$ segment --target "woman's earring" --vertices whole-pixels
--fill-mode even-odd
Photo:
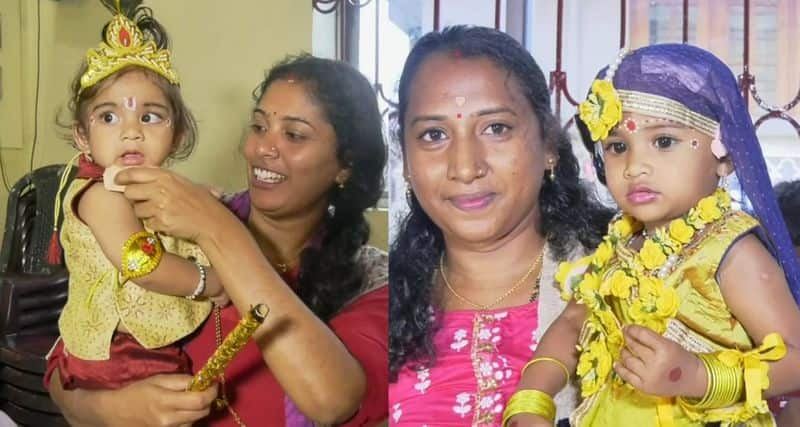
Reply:
[[[405,182],[405,194],[408,205],[411,206],[413,197],[413,191],[411,187],[410,181],[410,177],[406,177]]]
[[[722,175],[719,180],[718,185],[719,188],[726,189],[727,187],[727,175]]]
[[[552,158],[548,160],[548,165],[550,166],[549,173],[549,180],[552,182],[556,181],[555,180],[555,162]]]

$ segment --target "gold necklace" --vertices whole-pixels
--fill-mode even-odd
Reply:
[[[242,427],[246,427],[246,425],[238,414],[229,403],[226,391],[226,385],[224,372],[219,375],[220,385],[220,391],[221,397],[217,398],[214,402],[217,409],[227,408],[228,411],[231,415],[238,426]],[[222,342],[221,308],[215,304],[213,310],[214,311],[215,329],[215,341],[217,349],[221,346]]]
[[[294,264],[292,263],[276,263],[274,265],[276,269],[280,274],[284,274],[288,272]]]
[[[488,310],[496,305],[509,296],[523,284],[533,272],[542,262],[544,251],[542,249],[528,270],[517,282],[502,295],[489,304],[481,304],[474,302],[459,294],[448,281],[444,264],[444,252],[440,257],[440,274],[448,290],[458,299],[462,302],[475,308],[482,310]],[[541,276],[541,269],[538,275]]]
[[[281,262],[271,263],[274,267],[280,274],[284,274],[288,272],[294,268],[294,266],[298,263],[300,256],[302,252],[306,247],[304,244],[300,249],[291,259],[285,262]]]
[[[544,267],[542,267],[537,275],[537,277],[534,283],[529,299],[529,303],[531,303],[535,301],[539,296],[540,292],[540,284],[543,268]]]

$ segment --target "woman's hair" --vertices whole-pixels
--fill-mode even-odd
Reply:
[[[271,84],[277,80],[291,79],[304,85],[307,93],[321,109],[329,123],[333,126],[336,137],[336,153],[339,164],[350,169],[351,173],[343,188],[333,184],[328,193],[330,212],[324,220],[320,245],[307,247],[301,254],[301,268],[297,293],[307,306],[320,318],[327,321],[348,301],[357,295],[363,284],[364,273],[356,258],[357,252],[368,241],[370,230],[364,215],[365,209],[375,206],[383,191],[383,172],[386,160],[386,148],[383,140],[381,115],[378,108],[376,95],[367,79],[347,63],[303,55],[288,57],[273,67],[255,90],[254,97],[257,104]]]
[[[579,167],[568,138],[551,111],[548,86],[542,71],[528,52],[511,37],[501,32],[481,27],[454,26],[425,35],[415,44],[406,61],[399,84],[399,101],[395,140],[403,148],[404,122],[409,102],[410,88],[422,64],[434,54],[457,53],[460,58],[486,58],[503,70],[518,83],[518,87],[533,109],[542,131],[542,140],[557,151],[558,160],[554,179],[543,178],[539,199],[541,226],[553,255],[558,259],[564,259],[579,243],[586,249],[593,249],[599,243],[612,213],[593,198],[579,180]],[[432,342],[436,313],[433,302],[434,277],[439,257],[444,248],[443,234],[423,209],[413,194],[409,200],[410,212],[404,220],[391,249],[389,266],[390,286],[390,379],[395,382],[399,371],[405,364],[430,365],[435,361],[435,350]]]
[[[785,182],[776,185],[774,189],[778,203],[788,230],[792,242],[795,247],[800,247],[800,179],[795,181]]]
[[[159,87],[169,102],[174,116],[172,120],[174,132],[173,150],[168,158],[178,160],[186,159],[192,152],[196,146],[197,128],[195,119],[182,97],[179,86],[171,84],[166,78],[149,69],[135,65],[131,65],[123,68],[106,77],[94,85],[81,90],[81,78],[87,71],[87,64],[85,59],[70,85],[70,99],[68,106],[70,113],[69,119],[64,122],[57,120],[57,124],[65,130],[65,137],[72,141],[72,126],[77,125],[80,131],[88,134],[88,105],[95,96],[108,87],[121,77],[132,72],[140,72]],[[132,20],[142,32],[147,40],[152,40],[158,49],[168,49],[170,44],[166,30],[152,15],[151,9],[143,6],[137,6],[128,18]],[[103,41],[107,43],[106,37],[107,23],[101,31]]]

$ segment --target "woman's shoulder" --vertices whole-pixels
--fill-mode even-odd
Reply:
[[[239,192],[222,194],[224,195],[220,199],[237,217],[244,221],[249,216],[250,210],[250,196],[248,190],[244,190]]]

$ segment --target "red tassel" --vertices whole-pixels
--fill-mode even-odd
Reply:
[[[47,255],[47,260],[49,264],[54,265],[60,265],[62,256],[58,230],[54,230],[49,243]]]

